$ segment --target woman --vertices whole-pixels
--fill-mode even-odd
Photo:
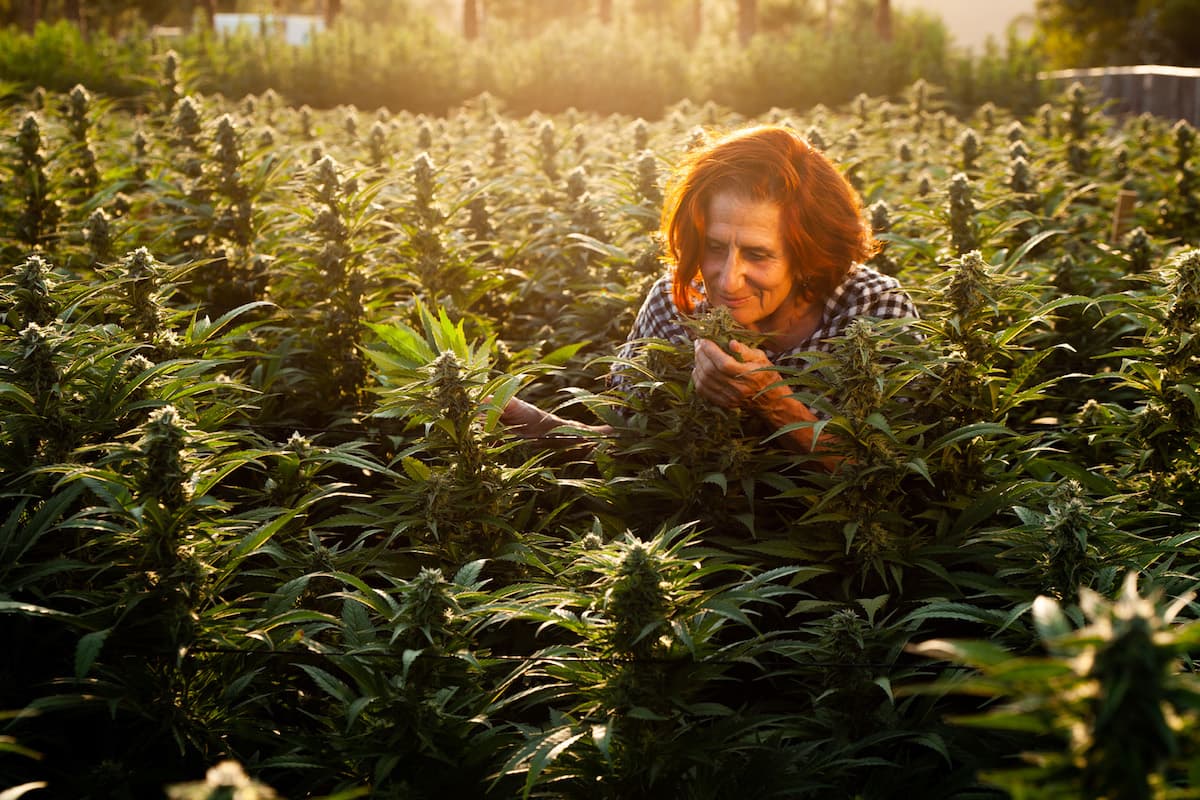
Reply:
[[[654,337],[683,343],[692,338],[680,320],[719,305],[728,308],[735,321],[763,337],[762,349],[734,341],[729,354],[713,341],[696,338],[692,378],[697,393],[717,405],[750,409],[776,430],[798,422],[816,422],[817,416],[790,391],[775,368],[797,360],[805,352],[829,350],[829,338],[839,336],[856,317],[916,318],[916,308],[896,280],[862,265],[878,247],[863,216],[861,198],[829,160],[788,128],[767,126],[741,130],[689,155],[680,169],[681,177],[665,203],[662,228],[672,265],[671,273],[653,284],[620,353],[628,357],[639,340]],[[516,398],[507,404],[500,419],[524,436],[543,436],[561,425],[607,434],[609,427],[572,424]],[[815,449],[813,427],[800,425],[780,437],[786,445],[803,453]]]

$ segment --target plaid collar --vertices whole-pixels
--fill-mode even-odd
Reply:
[[[809,337],[792,347],[781,351],[763,350],[771,361],[794,357],[801,353],[828,349],[827,340],[842,333],[854,318],[867,314],[882,318],[917,317],[916,310],[908,296],[900,290],[900,283],[896,278],[881,273],[866,265],[854,264],[841,282],[825,301],[820,322]],[[703,287],[699,287],[703,297],[696,304],[696,312],[703,313],[709,309],[709,304],[703,296]]]

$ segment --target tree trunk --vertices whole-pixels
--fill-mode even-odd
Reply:
[[[204,13],[206,25],[209,31],[215,30],[215,16],[217,12],[216,4],[216,0],[199,0],[200,6]]]
[[[692,35],[694,40],[699,38],[703,31],[703,0],[693,0],[692,11]]]
[[[599,0],[599,6],[598,11],[600,22],[605,25],[611,24],[612,20],[612,0]]]
[[[824,33],[827,38],[832,36],[833,30],[833,12],[834,0],[825,0],[824,29]]]
[[[24,16],[23,22],[26,30],[32,34],[37,24],[41,20],[42,10],[42,5],[41,0],[24,0],[23,4]]]
[[[325,27],[328,29],[332,28],[342,9],[342,0],[325,0],[324,15]]]
[[[881,41],[890,42],[893,37],[892,16],[890,4],[890,0],[877,0],[875,15],[875,27],[877,35]]]
[[[738,0],[738,19],[737,30],[739,42],[744,45],[752,38],[757,29],[757,0]]]
[[[463,0],[462,9],[462,29],[464,38],[468,40],[474,40],[478,38],[479,30],[479,12],[477,0]]]
[[[74,24],[85,38],[90,39],[89,32],[83,13],[81,0],[65,0],[63,5],[64,11],[64,17],[69,21]]]

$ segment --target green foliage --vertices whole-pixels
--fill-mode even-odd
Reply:
[[[1197,756],[1195,725],[1200,689],[1194,675],[1178,672],[1179,660],[1194,651],[1198,623],[1172,624],[1177,614],[1192,601],[1189,594],[1163,609],[1161,594],[1139,595],[1137,573],[1129,573],[1117,598],[1112,601],[1085,589],[1077,607],[1065,609],[1051,597],[1038,597],[1031,610],[1046,656],[1018,656],[985,641],[926,641],[912,648],[917,654],[972,665],[979,673],[960,680],[946,680],[936,688],[1004,701],[980,714],[958,718],[958,724],[1002,729],[1039,737],[1039,749],[1022,753],[1025,764],[991,772],[987,778],[1018,796],[1032,798],[1072,796],[1135,798],[1194,796],[1187,788],[1181,795],[1168,788],[1182,778],[1190,778]],[[1081,613],[1087,623],[1074,628],[1071,621]]]
[[[1194,66],[1200,62],[1200,50],[1187,28],[1187,23],[1200,13],[1200,5],[1194,0],[1141,0],[1135,3],[1121,2],[1088,2],[1084,0],[1039,0],[1037,12],[1038,27],[1047,54],[1056,67],[1066,68],[1134,64],[1170,64]]]
[[[773,107],[800,109],[849,102],[856,94],[897,95],[919,77],[945,87],[948,101],[969,109],[986,99],[1027,110],[1041,102],[1037,77],[1039,58],[1027,44],[1014,39],[977,57],[952,51],[944,25],[935,17],[894,10],[893,38],[884,43],[852,12],[836,14],[832,28],[791,20],[772,25],[772,8],[764,6],[761,32],[743,49],[733,36],[731,15],[709,14],[698,37],[689,10],[678,7],[619,13],[619,19],[605,26],[588,7],[560,2],[528,19],[530,4],[509,15],[502,4],[488,11],[489,27],[481,38],[467,42],[423,15],[389,9],[346,14],[333,28],[300,47],[246,28],[217,38],[201,28],[163,43],[138,27],[118,40],[105,30],[90,29],[87,38],[68,22],[40,26],[30,35],[11,28],[0,32],[0,74],[21,87],[66,91],[77,84],[140,106],[171,99],[178,88],[236,98],[273,90],[296,104],[328,109],[343,105],[442,114],[486,90],[518,113],[576,108],[654,118],[685,97],[700,103],[710,99],[746,114],[760,114]],[[188,65],[184,73],[174,70],[176,54]]]

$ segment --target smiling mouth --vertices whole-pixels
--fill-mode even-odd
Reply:
[[[753,299],[750,297],[730,298],[722,296],[719,304],[730,308],[734,308],[748,303]]]

